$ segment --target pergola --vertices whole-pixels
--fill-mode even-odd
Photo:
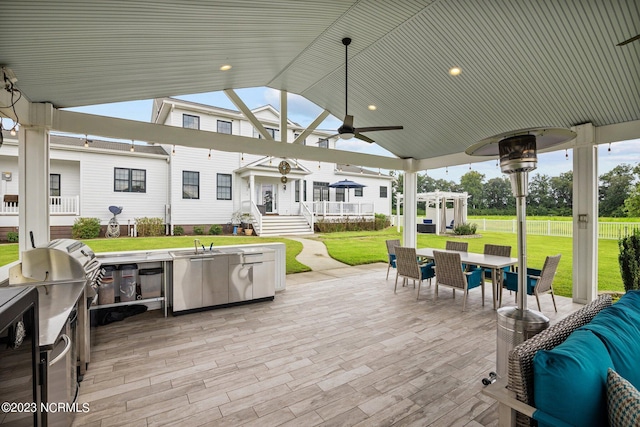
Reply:
[[[597,291],[597,145],[640,138],[640,40],[618,45],[640,33],[640,3],[636,0],[544,2],[429,0],[402,0],[387,2],[373,0],[175,1],[147,1],[3,0],[0,18],[0,64],[5,67],[0,80],[0,114],[19,122],[20,248],[26,250],[32,231],[37,245],[49,241],[48,197],[49,131],[53,131],[339,163],[404,171],[405,216],[403,245],[415,246],[417,172],[424,170],[485,160],[464,155],[464,150],[478,140],[511,130],[545,126],[572,128],[578,137],[554,149],[573,148],[574,201],[573,299],[579,303],[593,299]],[[213,91],[222,89],[263,135],[262,140],[72,112],[63,108]],[[321,107],[323,111],[295,141],[272,140],[233,89],[262,86],[281,90],[282,127],[286,126],[288,93],[299,94]],[[389,157],[304,146],[301,141],[330,114],[342,119],[347,113],[354,116],[355,126],[404,125],[404,130],[367,134],[396,157]],[[350,36],[348,112],[345,103],[345,58],[341,38]],[[456,66],[463,72],[454,76],[447,71]],[[578,215],[586,215],[587,221],[578,224]]]
[[[469,196],[466,192],[462,193],[435,191],[436,192],[416,193],[415,202],[425,202],[426,217],[432,220],[435,225],[436,234],[440,234],[445,233],[448,222],[448,218],[452,216],[447,214],[447,205],[451,203],[452,207],[454,224],[458,225],[466,222],[467,216],[467,200]],[[400,230],[400,206],[402,206],[404,201],[404,194],[397,194],[397,216],[396,223],[399,232]]]

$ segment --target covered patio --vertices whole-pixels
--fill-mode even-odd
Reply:
[[[273,302],[165,318],[159,312],[151,312],[98,328],[95,350],[90,369],[81,384],[79,402],[89,402],[91,411],[76,416],[74,425],[276,426],[381,426],[497,426],[498,420],[497,403],[482,394],[482,378],[495,369],[496,319],[488,297],[483,308],[478,289],[470,292],[466,312],[461,311],[461,298],[452,299],[450,290],[441,291],[437,302],[433,303],[433,287],[423,287],[419,302],[412,286],[393,291],[393,276],[385,280],[385,263],[287,275],[287,289],[277,295]],[[564,297],[556,297],[559,313],[554,313],[551,297],[541,297],[542,311],[554,322],[581,306]]]

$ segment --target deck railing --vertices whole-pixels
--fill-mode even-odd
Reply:
[[[49,209],[50,215],[79,215],[79,196],[68,196],[64,197],[56,196],[49,196]],[[0,205],[0,215],[18,215],[19,211],[19,202],[9,202],[3,201]]]
[[[373,203],[343,202],[315,201],[317,202],[313,202],[313,213],[317,216],[328,217],[326,216],[335,217],[352,216],[365,217],[374,217],[374,207]]]

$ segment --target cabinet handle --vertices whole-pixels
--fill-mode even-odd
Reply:
[[[190,259],[190,262],[201,262],[204,260],[200,258],[196,258],[194,259]]]
[[[72,344],[71,340],[68,335],[64,334],[63,334],[59,337],[65,341],[65,347],[64,349],[59,355],[49,362],[49,366],[53,366],[56,363],[63,358],[64,358],[71,348]]]
[[[241,265],[245,266],[249,266],[262,264],[264,262],[250,262],[248,263],[244,263]]]

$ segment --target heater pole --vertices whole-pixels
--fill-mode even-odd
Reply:
[[[527,311],[527,262],[526,227],[526,193],[525,195],[516,196],[517,229],[518,263],[518,283],[517,304],[518,310]]]

